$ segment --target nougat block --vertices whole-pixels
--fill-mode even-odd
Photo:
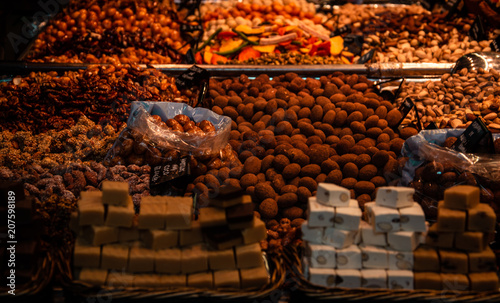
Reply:
[[[480,252],[484,250],[487,244],[484,234],[481,232],[463,232],[461,233],[455,233],[455,248],[471,252]]]
[[[169,274],[177,274],[181,273],[181,250],[177,248],[173,248],[169,249],[164,249],[155,251],[154,254],[155,272]]]
[[[319,183],[318,185],[316,197],[317,198],[317,202],[327,206],[332,206],[347,207],[351,198],[349,189],[334,184],[328,183]]]
[[[133,273],[146,272],[153,272],[155,267],[155,251],[151,249],[138,247],[131,247],[129,255],[128,271]]]
[[[437,222],[435,224],[438,231],[443,232],[461,232],[465,231],[466,221],[466,212],[462,210],[458,210],[441,207],[442,208],[438,208]]]
[[[461,273],[466,274],[468,271],[468,257],[466,253],[457,251],[445,250],[442,249],[438,251],[440,259],[441,269],[441,273]]]
[[[388,246],[392,249],[400,251],[414,251],[419,244],[420,238],[418,232],[408,231],[399,231],[397,232],[390,232],[387,234]]]
[[[336,268],[336,250],[332,246],[326,245],[320,245],[307,243],[306,248],[305,254],[309,257],[310,261],[310,266],[316,268]]]
[[[328,227],[324,229],[323,240],[323,244],[330,245],[338,249],[345,248],[353,244],[358,231],[350,231],[342,230],[332,227]]]
[[[467,185],[459,185],[448,188],[444,192],[444,207],[452,209],[466,210],[475,207],[480,201],[480,192],[479,187]]]
[[[126,272],[122,270],[118,271],[114,271],[112,270],[110,271],[109,271],[106,283],[107,286],[113,288],[128,288],[133,287],[134,281],[134,275]]]
[[[265,225],[263,221],[256,217],[254,217],[251,227],[246,228],[241,231],[241,234],[243,238],[243,244],[249,244],[253,243],[258,242],[267,238],[267,230]]]
[[[248,203],[252,203],[251,196],[247,195],[242,195],[242,193],[241,189],[238,193],[227,195],[223,195],[219,194],[216,198],[211,198],[209,201],[209,205],[212,206],[216,207],[225,208],[240,204]]]
[[[83,229],[83,233],[86,240],[91,244],[95,246],[117,242],[118,238],[119,229],[117,227],[101,226],[88,226]]]
[[[240,287],[240,282],[239,271],[235,269],[233,270],[218,270],[213,272],[214,286],[216,288],[226,288],[239,289]]]
[[[156,274],[148,273],[150,274],[136,274],[134,275],[134,279],[133,281],[134,287],[147,288],[156,288],[164,286],[162,285],[160,275]]]
[[[361,287],[362,279],[361,273],[360,270],[356,269],[337,269],[336,272],[337,277],[336,282],[336,287],[353,288],[357,288]]]
[[[357,245],[352,245],[345,248],[336,250],[336,265],[338,269],[362,269],[362,256],[361,251]]]
[[[104,221],[105,209],[103,203],[90,203],[86,204],[78,204],[79,220],[79,226],[94,225],[103,225]]]
[[[414,257],[414,271],[423,272],[438,272],[440,269],[439,257],[437,252],[434,248],[422,246],[418,247],[413,253]]]
[[[403,208],[399,208],[398,210],[400,214],[400,225],[402,231],[407,231],[426,232],[427,228],[426,224],[425,215],[422,208],[419,203],[413,202],[411,206]]]
[[[254,216],[254,205],[251,203],[244,203],[238,205],[232,206],[225,209],[226,215],[226,219],[228,224],[231,229],[237,229],[242,227],[240,226],[246,227],[245,224],[251,224],[253,220]]]
[[[469,272],[483,272],[496,271],[497,266],[496,262],[496,258],[494,252],[487,246],[484,251],[478,252],[472,252],[468,253],[469,257]]]
[[[106,219],[104,224],[108,226],[125,227],[132,227],[134,221],[135,213],[133,201],[131,196],[129,196],[129,202],[127,206],[119,206],[109,205],[107,211]]]
[[[387,288],[387,274],[386,270],[380,269],[363,269],[359,272],[361,272],[361,287],[366,288],[377,288],[375,289],[383,288]]]
[[[469,280],[467,276],[468,275],[463,274],[449,273],[441,273],[442,287],[443,290],[451,290],[464,291],[469,290],[470,286],[469,285]]]
[[[183,248],[181,251],[181,273],[187,274],[204,271],[208,270],[208,252],[206,248],[202,245],[194,245],[194,246]]]
[[[236,261],[233,249],[226,249],[224,250],[208,251],[209,265],[210,270],[227,270],[236,269]]]
[[[440,273],[432,272],[414,272],[414,289],[418,290],[418,289],[441,290],[442,288],[442,282],[441,275]]]
[[[395,209],[398,208],[411,207],[414,201],[413,196],[415,191],[414,188],[406,187],[384,186],[386,187],[379,187],[377,191],[375,202],[378,206],[382,206],[391,208]]]
[[[362,214],[361,209],[357,206],[355,207],[335,207],[335,211],[334,224],[335,228],[346,230],[351,230],[358,231],[360,223]]]
[[[166,225],[167,230],[187,230],[191,228],[191,225],[193,213],[193,199],[190,197],[167,197]]]
[[[499,282],[497,273],[495,272],[485,272],[481,273],[470,273],[469,275],[470,283],[470,287],[472,291],[497,291]]]
[[[165,201],[159,197],[146,196],[141,199],[140,213],[138,217],[138,229],[165,229],[165,224],[167,207]]]
[[[337,278],[336,270],[332,268],[311,268],[313,267],[309,268],[309,275],[308,279],[310,283],[321,286],[326,287],[335,287]]]
[[[400,231],[400,215],[397,209],[377,205],[376,202],[370,202],[365,204],[365,208],[368,214],[369,222],[374,228],[375,232],[381,232]]]
[[[240,274],[241,288],[244,289],[257,289],[261,288],[269,283],[269,274],[264,266],[259,266],[259,267],[244,269],[239,270]]]
[[[371,246],[360,245],[360,249],[362,254],[362,264],[363,268],[384,269],[388,268],[388,253],[386,249],[381,247]]]
[[[388,233],[380,232],[375,232],[374,227],[367,222],[365,221],[361,221],[360,228],[361,242],[366,245],[382,246],[386,246],[387,245],[387,241],[386,234]]]
[[[131,227],[133,228],[119,228],[118,239],[119,242],[126,242],[135,241],[139,240],[140,236],[139,228],[138,230],[136,227]]]
[[[77,202],[78,205],[85,204],[103,204],[103,203],[102,199],[103,195],[102,191],[96,190],[92,190],[94,191],[81,191],[79,200]]]
[[[198,221],[199,221],[202,228],[209,227],[226,225],[227,221],[226,220],[226,213],[225,209],[221,208],[211,207],[205,207],[207,208],[203,208],[199,209],[199,216]]]
[[[388,257],[389,267],[387,268],[394,270],[413,270],[414,259],[413,252],[414,251],[402,251],[388,250]]]
[[[208,242],[211,247],[217,249],[221,250],[226,249],[243,244],[243,239],[241,231],[235,230],[230,230],[223,226],[222,227],[218,226],[219,227],[212,227],[203,229],[203,233]]]
[[[387,275],[388,279],[387,283],[389,289],[405,289],[410,290],[414,289],[414,282],[413,271],[409,270],[387,270]]]
[[[454,243],[455,233],[451,232],[443,232],[438,230],[438,228],[437,224],[433,224],[429,229],[427,233],[427,235],[425,239],[425,244],[436,247],[445,248],[453,248]]]
[[[121,271],[126,269],[127,267],[129,255],[129,247],[121,245],[115,244],[110,244],[108,245],[103,245],[102,249],[101,266],[102,269],[112,269]]]
[[[171,247],[178,246],[179,231],[163,230],[147,230],[142,232],[142,238],[146,247],[155,250],[170,248]]]
[[[201,243],[203,242],[203,235],[201,227],[199,221],[192,221],[191,223],[191,227],[190,229],[180,230],[179,233],[179,245],[182,246],[188,246]]]
[[[238,268],[248,268],[261,266],[263,265],[263,261],[261,248],[259,243],[255,243],[253,244],[239,246],[235,247],[236,264]]]
[[[207,272],[203,272],[188,274],[187,277],[187,286],[197,288],[204,288],[209,289],[213,288],[213,275],[211,271]]]
[[[330,206],[326,206],[317,202],[316,197],[312,196],[314,197],[309,197],[308,202],[308,223],[309,227],[333,227],[334,225],[333,220],[334,222],[335,213],[334,208]]]
[[[309,221],[304,221],[302,225],[301,224],[302,240],[305,241],[315,244],[322,244],[323,240],[324,227],[309,227],[308,222]]]
[[[494,232],[496,223],[496,217],[495,213],[492,208],[488,205],[483,203],[479,203],[475,208],[468,209],[467,226],[468,231],[490,232]]]
[[[100,286],[105,285],[108,274],[108,270],[95,268],[82,268],[77,279],[77,280],[85,282],[95,286]]]
[[[187,284],[187,276],[185,275],[160,275],[160,283],[162,287],[185,287]]]
[[[91,246],[83,244],[78,240],[75,244],[74,252],[73,257],[73,265],[76,267],[85,267],[98,268],[100,267],[101,251],[101,246]]]
[[[102,181],[102,202],[103,204],[119,206],[127,206],[129,201],[129,185],[127,182],[107,181]]]

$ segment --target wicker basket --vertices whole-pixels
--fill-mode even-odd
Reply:
[[[313,301],[344,302],[349,301],[362,302],[366,301],[375,302],[386,302],[390,301],[401,302],[430,302],[434,303],[441,302],[500,302],[500,291],[483,292],[444,290],[399,290],[377,289],[357,288],[353,289],[343,288],[327,288],[312,284],[304,277],[302,268],[301,253],[298,248],[287,248],[284,256],[287,266],[296,280],[296,285],[292,291],[290,302],[309,302]]]

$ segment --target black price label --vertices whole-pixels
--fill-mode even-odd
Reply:
[[[463,7],[463,1],[461,0],[449,0],[445,2],[445,7],[448,11],[446,18],[450,18],[455,14],[459,12],[460,12]]]
[[[410,99],[412,98],[406,98],[401,105],[398,110],[401,112],[402,116],[400,121],[393,127],[396,129],[398,128],[409,113],[415,106],[414,102]]]
[[[359,35],[349,34],[344,37],[344,45],[347,46],[348,51],[354,54],[355,55],[360,55],[363,47],[364,40],[363,36]]]
[[[197,25],[181,24],[180,29],[181,33],[190,33],[198,31],[202,31],[202,27],[201,25]]]
[[[190,155],[186,155],[181,157],[175,161],[172,161],[162,165],[155,166],[151,169],[150,178],[150,186],[155,186],[190,174]]]
[[[431,121],[427,126],[425,129],[428,130],[438,129],[438,127],[435,122]]]
[[[457,139],[457,140],[451,148],[457,151],[467,153],[474,152],[478,144],[484,137],[490,133],[490,132],[481,117],[478,117],[471,123]]]
[[[192,48],[190,48],[187,52],[185,56],[185,63],[188,64],[194,64],[196,63],[195,58],[194,52]]]
[[[471,36],[474,40],[479,41],[485,40],[488,38],[487,37],[484,26],[481,16],[477,16],[469,32],[469,36]]]
[[[349,24],[342,27],[338,28],[333,32],[331,33],[331,37],[338,36],[347,33],[351,31],[351,26]]]
[[[360,58],[357,63],[358,64],[364,64],[372,60],[373,56],[374,56],[375,50],[373,49],[372,48],[369,52],[360,57]]]
[[[202,85],[202,82],[208,80],[211,74],[206,70],[195,65],[194,65],[185,72],[176,78],[175,82],[178,89],[188,89],[194,87],[198,87]]]
[[[490,43],[490,47],[492,51],[499,52],[500,52],[500,35],[498,36]]]

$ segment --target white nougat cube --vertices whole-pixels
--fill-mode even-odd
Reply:
[[[388,268],[388,254],[386,249],[381,247],[371,246],[359,245],[362,253],[362,262],[363,268],[384,269]]]
[[[306,247],[306,254],[310,260],[310,266],[316,268],[335,268],[336,264],[336,251],[334,247],[328,245],[324,245],[308,244]]]
[[[335,269],[331,268],[316,268],[310,267],[309,270],[309,282],[313,284],[325,287],[335,287],[336,279],[336,273]]]
[[[335,228],[346,230],[358,230],[360,224],[362,213],[360,208],[356,206],[357,207],[335,207],[335,216],[334,218]]]
[[[400,217],[400,227],[402,231],[410,231],[425,232],[427,227],[426,228],[426,224],[425,215],[421,206],[417,202],[413,202],[411,206],[399,209]]]
[[[387,270],[388,282],[388,288],[391,289],[405,289],[410,290],[414,289],[414,280],[413,271],[409,270]]]
[[[374,228],[375,232],[381,232],[400,231],[400,217],[398,209],[395,209],[376,205],[376,203],[370,202],[365,204],[366,209],[368,213],[369,222]]]
[[[380,187],[378,188],[375,201],[377,205],[382,206],[388,207],[396,209],[396,208],[400,208],[412,206],[413,202],[414,202],[413,197],[415,191],[414,188],[404,187],[387,186],[385,187]]]
[[[335,214],[334,208],[330,206],[326,206],[317,202],[316,197],[309,197],[308,204],[308,221],[309,227],[329,227],[334,226],[333,222]]]
[[[362,258],[361,251],[357,245],[352,245],[342,249],[337,249],[337,258],[336,263],[338,269],[362,269]]]
[[[322,227],[309,227],[308,221],[304,221],[302,225],[301,224],[302,240],[305,241],[315,244],[322,244],[323,242],[323,236],[324,228]]]
[[[354,269],[337,269],[336,272],[337,276],[337,280],[336,287],[353,288],[360,288],[361,286],[361,274],[360,270]]]
[[[366,245],[383,246],[387,246],[387,242],[386,233],[380,232],[375,232],[374,227],[367,222],[365,221],[361,221],[360,227],[361,243],[362,243]]]
[[[367,288],[383,288],[383,289],[387,288],[387,275],[386,270],[382,269],[363,269],[362,271],[361,269],[362,283],[362,287]]]
[[[338,249],[345,248],[353,244],[355,238],[358,231],[350,231],[342,230],[332,227],[327,227],[324,232],[323,239],[323,243],[334,247]]]
[[[399,231],[397,232],[391,232],[387,233],[388,246],[392,249],[400,251],[411,251],[415,250],[420,242],[420,233],[411,231]]]
[[[318,202],[325,205],[332,206],[345,207],[349,206],[349,203],[351,198],[349,189],[334,184],[328,183],[319,183],[318,185],[316,197]]]
[[[413,252],[414,251],[397,251],[388,249],[388,257],[389,267],[387,268],[394,270],[413,270],[414,259]]]

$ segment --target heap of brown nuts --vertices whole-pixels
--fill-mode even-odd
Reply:
[[[216,130],[214,126],[211,122],[207,120],[203,120],[197,123],[190,119],[187,115],[179,114],[174,117],[163,122],[161,117],[157,115],[152,115],[151,117],[158,125],[164,129],[172,130],[173,131],[184,132],[192,134],[200,134],[204,133],[215,132]]]

